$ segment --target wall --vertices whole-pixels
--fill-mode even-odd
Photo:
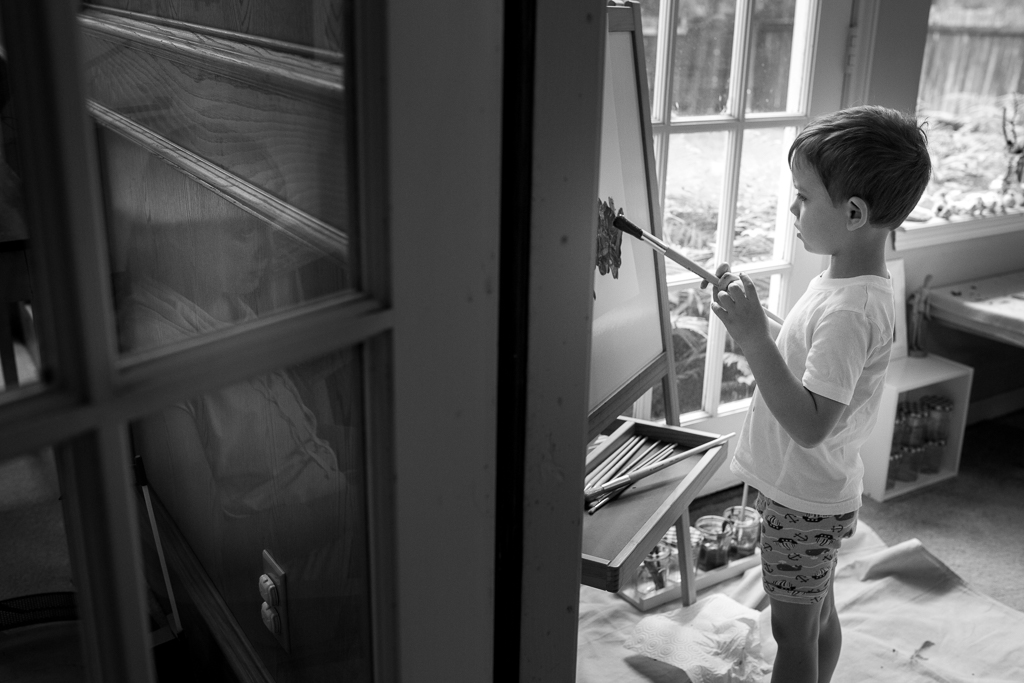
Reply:
[[[395,323],[396,518],[398,566],[399,681],[491,681],[493,640],[498,289],[498,257],[500,214],[503,3],[493,0],[462,0],[443,7],[422,3],[388,3],[388,156]]]

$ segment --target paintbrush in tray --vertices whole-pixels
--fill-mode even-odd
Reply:
[[[692,449],[676,453],[677,444],[665,444],[657,440],[644,437],[635,437],[627,441],[601,464],[596,467],[586,478],[584,494],[586,504],[590,505],[588,512],[592,514],[619,496],[632,485],[644,478],[691,457],[702,454],[715,447],[723,444],[735,435],[734,431]]]

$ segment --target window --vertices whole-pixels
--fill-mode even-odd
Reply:
[[[799,296],[809,278],[797,264],[811,257],[794,244],[790,213],[791,180],[786,157],[792,138],[816,112],[838,109],[838,100],[812,88],[812,67],[823,44],[835,45],[821,36],[823,24],[838,32],[849,26],[849,5],[829,6],[829,19],[824,22],[820,4],[811,0],[646,0],[642,3],[654,141],[663,213],[663,236],[692,260],[713,271],[720,262],[731,262],[734,271],[748,273],[757,286],[763,303],[772,311],[785,312],[791,290]],[[701,278],[668,262],[667,278],[682,421],[690,422],[743,408],[755,384],[742,352],[710,310],[710,291],[699,288]],[[659,390],[655,390],[651,408],[655,418],[665,417]],[[830,39],[844,46],[844,35]]]
[[[1021,188],[1024,141],[1024,7],[1012,0],[932,0],[918,93],[917,114],[927,124],[933,160],[933,179],[910,221],[938,223],[953,219],[996,217],[1021,212],[1024,198]]]
[[[1021,230],[1024,194],[1016,177],[1004,193],[1003,184],[1009,168],[1020,156],[1008,154],[1003,128],[1003,109],[1007,117],[1006,133],[1020,143],[1024,129],[1024,80],[1024,11],[1015,0],[912,0],[896,3],[860,0],[855,21],[857,28],[844,102],[848,104],[873,103],[916,112],[927,123],[934,178],[915,211],[897,233],[895,249],[905,250]]]

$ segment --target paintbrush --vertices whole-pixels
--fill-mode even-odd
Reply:
[[[602,485],[584,491],[585,499],[588,502],[608,492],[631,485],[641,479],[677,463],[682,460],[704,452],[727,441],[734,436],[735,431],[696,447],[634,471],[611,480]]]
[[[686,257],[676,249],[652,234],[643,230],[621,215],[613,219],[613,225],[617,228],[639,240],[647,243],[663,255],[692,272],[698,275],[715,287],[720,287],[721,279]],[[764,309],[767,316],[771,319],[780,324],[784,322],[782,318],[768,310]]]

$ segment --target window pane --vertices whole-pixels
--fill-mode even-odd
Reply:
[[[687,117],[718,114],[726,110],[728,102],[736,0],[693,0],[679,3],[675,32],[676,36],[672,60],[672,119],[677,120]]]
[[[747,112],[770,112],[787,111],[787,99],[792,51],[796,0],[756,0],[751,35],[752,40],[748,79]]]
[[[677,386],[681,414],[701,410],[707,347],[708,325],[711,300],[711,288],[702,290],[698,287],[673,290],[669,294],[671,323],[673,328],[673,347]],[[660,383],[655,387],[652,402],[652,419],[665,419],[665,411],[663,394]]]
[[[366,454],[360,354],[355,348],[284,370],[271,372],[171,406],[132,425],[133,446],[143,461],[154,496],[169,514],[268,669],[290,680],[370,681],[370,620],[365,473]],[[264,550],[286,571],[287,608],[278,615],[287,620],[291,650],[287,654],[263,624],[257,579],[264,573]]]
[[[792,133],[782,128],[751,129],[744,132],[732,259],[730,263],[737,264],[768,260],[775,256],[778,227],[788,225],[784,210],[780,216],[780,192],[787,198],[790,185],[790,176],[786,158]]]
[[[266,14],[224,29],[228,15],[195,7],[174,18],[200,25],[191,31],[134,13],[129,17],[89,6],[81,15],[85,84],[100,151],[111,264],[122,351],[140,351],[243,322],[327,296],[360,288],[352,191],[352,122],[344,95],[343,44],[320,40],[320,32],[340,38],[342,10],[319,15],[312,3],[268,2]],[[297,41],[289,47],[253,47],[249,33],[269,33]],[[140,337],[134,315],[155,316],[168,322],[164,329],[149,328],[156,336]],[[329,46],[313,52],[304,45]],[[283,26],[266,20],[275,15]]]
[[[0,142],[0,392],[39,382],[42,364],[33,313],[31,254],[31,226],[25,208],[23,180],[24,176],[23,161],[19,143],[19,128],[9,83],[6,52],[0,32],[0,123],[3,127]]]
[[[1017,165],[1021,153],[1008,153],[1007,142],[1024,147],[1024,8],[1019,3],[997,0],[966,3],[933,1],[918,96],[918,117],[926,122],[933,165],[932,181],[910,220],[923,221],[960,215],[984,216],[1004,213],[1006,209],[1018,211],[1022,203],[1021,180]]]
[[[720,398],[722,404],[744,399],[752,396],[755,385],[754,378],[746,361],[742,350],[727,332],[723,361],[723,371]],[[757,290],[759,299],[764,306],[768,303],[772,287],[779,287],[781,283],[781,278],[778,274],[769,276],[753,277],[752,280]]]
[[[0,611],[0,661],[5,680],[38,680],[44,671],[48,680],[85,680],[86,674],[82,660],[75,583],[73,579],[58,478],[53,449],[47,448],[38,452],[0,459]]]
[[[651,113],[654,122],[660,121],[661,112],[656,111],[654,107],[655,89],[655,80],[659,34],[660,8],[661,0],[641,0],[642,31],[649,92]]]
[[[716,233],[724,171],[727,134],[723,132],[673,135],[670,139],[665,198],[664,233],[666,241],[678,246],[687,258],[713,270]],[[689,272],[666,258],[667,275]]]

